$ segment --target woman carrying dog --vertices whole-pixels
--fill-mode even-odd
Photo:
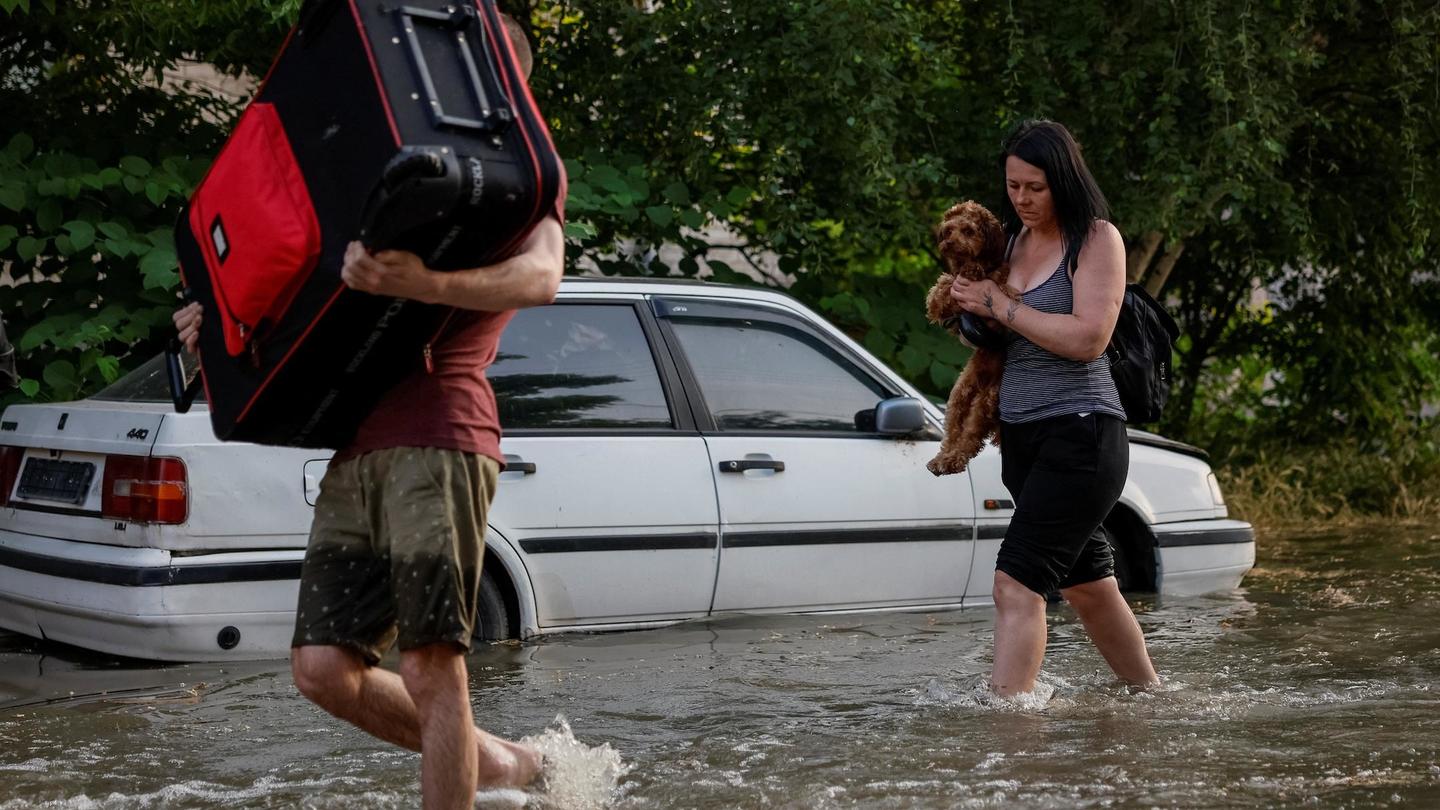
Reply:
[[[1159,683],[1138,623],[1118,588],[1111,551],[1100,525],[1119,498],[1127,476],[1129,456],[1124,413],[1104,353],[1117,320],[1126,280],[1124,247],[1117,229],[1107,221],[1108,205],[1070,133],[1058,123],[1040,120],[1023,122],[1005,141],[1003,163],[1007,194],[1001,217],[1009,234],[1009,286],[1020,295],[1012,299],[993,281],[954,280],[950,294],[962,309],[1004,325],[1006,357],[1000,395],[1002,478],[1017,505],[998,555],[993,591],[997,614],[991,688],[1002,697],[1032,692],[1046,648],[1046,597],[1056,589],[1077,612],[1094,643],[1118,678],[1139,688]]]

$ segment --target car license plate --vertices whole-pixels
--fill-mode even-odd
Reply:
[[[37,499],[77,505],[85,503],[95,471],[95,464],[91,462],[68,461],[31,457],[26,460],[16,492],[19,497],[26,499]]]

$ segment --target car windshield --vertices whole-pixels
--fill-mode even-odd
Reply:
[[[171,402],[172,398],[169,386],[164,353],[155,356],[136,369],[92,396],[93,400],[120,402]],[[197,402],[204,402],[204,394],[203,389],[196,398]]]

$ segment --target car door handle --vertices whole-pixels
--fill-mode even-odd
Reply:
[[[719,462],[718,467],[721,473],[742,473],[749,470],[772,470],[776,472],[783,472],[786,464],[782,461],[766,459],[743,459],[741,460],[728,460]]]
[[[533,463],[523,461],[520,456],[506,454],[504,457],[505,467],[504,472],[517,472],[523,475],[529,475],[537,472],[537,466]]]

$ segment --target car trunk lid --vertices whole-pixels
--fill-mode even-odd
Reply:
[[[129,519],[146,513],[130,511],[131,501],[154,493],[156,488],[147,473],[155,464],[150,458],[167,408],[161,404],[145,405],[84,401],[37,405],[9,406],[0,420],[0,445],[4,445],[4,494],[9,500],[0,514],[0,529],[28,534],[116,545],[148,545],[149,525]],[[166,489],[167,497],[183,497],[183,484]]]

